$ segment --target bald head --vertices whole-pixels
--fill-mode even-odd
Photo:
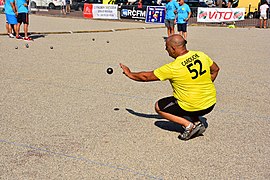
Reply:
[[[178,34],[174,34],[167,38],[166,43],[169,43],[167,44],[175,47],[178,46],[184,46],[186,44],[186,40],[180,35]]]
[[[186,40],[180,35],[179,34],[176,34],[169,36],[166,41],[166,49],[171,57],[176,58],[179,56],[180,56],[188,52],[185,45],[186,44]]]

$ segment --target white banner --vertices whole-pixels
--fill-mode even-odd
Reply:
[[[116,5],[111,5],[97,4],[93,4],[92,14],[93,12],[93,18],[104,19],[118,19],[117,12],[117,10],[118,6]]]
[[[198,8],[197,18],[197,22],[222,22],[235,21],[239,21],[244,20],[245,10],[245,8]]]

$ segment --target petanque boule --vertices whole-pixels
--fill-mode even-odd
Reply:
[[[112,74],[113,72],[113,70],[110,66],[108,69],[107,67],[107,72],[108,74]]]

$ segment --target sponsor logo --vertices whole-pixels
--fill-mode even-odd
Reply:
[[[127,17],[128,15],[128,10],[127,9],[123,9],[121,10],[121,14],[123,17]]]
[[[200,10],[199,15],[200,20],[201,18],[206,19],[207,15],[207,12],[203,11],[201,11]]]
[[[238,19],[238,20],[242,19],[243,15],[244,15],[243,12],[237,12],[239,11],[235,12],[234,13],[234,19]]]

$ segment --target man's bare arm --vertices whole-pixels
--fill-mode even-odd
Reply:
[[[123,69],[123,73],[128,77],[133,80],[138,81],[144,82],[153,81],[158,81],[159,79],[154,75],[153,71],[141,72],[131,72],[129,68],[126,66],[120,63],[120,67]]]
[[[212,82],[214,82],[217,76],[220,69],[216,63],[215,62],[211,65],[210,69],[211,77]]]

